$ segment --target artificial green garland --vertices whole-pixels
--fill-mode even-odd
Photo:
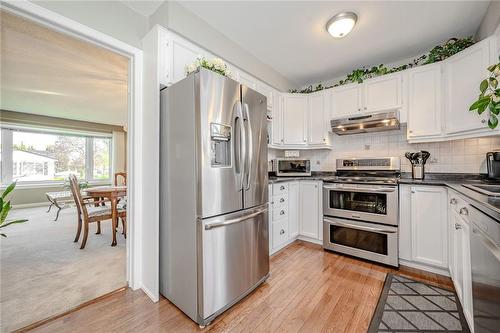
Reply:
[[[473,45],[474,44],[472,36],[470,37],[460,39],[454,38],[449,39],[445,44],[436,46],[427,54],[413,60],[411,63],[395,67],[388,68],[382,64],[381,65],[368,68],[363,67],[354,70],[346,76],[346,78],[331,86],[324,87],[321,83],[314,87],[311,85],[304,89],[300,90],[294,89],[290,90],[291,93],[311,93],[339,86],[350,83],[361,83],[366,79],[397,72],[422,65],[429,64],[441,61]]]

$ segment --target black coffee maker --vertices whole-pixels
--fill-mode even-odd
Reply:
[[[488,152],[486,155],[487,172],[489,180],[500,181],[500,152]]]

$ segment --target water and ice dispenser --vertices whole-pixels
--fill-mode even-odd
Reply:
[[[226,125],[215,123],[210,123],[211,143],[211,167],[231,167],[231,127]]]

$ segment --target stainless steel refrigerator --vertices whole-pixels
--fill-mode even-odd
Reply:
[[[205,69],[201,69],[186,78],[161,91],[160,144],[160,292],[193,320],[203,327],[266,280],[269,274],[268,210],[266,97],[255,91],[231,79]]]

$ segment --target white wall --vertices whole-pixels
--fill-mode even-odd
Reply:
[[[139,14],[118,1],[83,1],[79,0],[71,1],[36,1],[32,1],[40,6],[83,24],[135,47],[141,48],[141,40],[149,29],[148,22],[148,18]]]
[[[296,84],[287,79],[272,68],[258,59],[194,14],[175,1],[165,1],[150,17],[149,23],[151,27],[158,24],[175,32],[222,58],[279,90],[284,91],[296,87]]]
[[[335,171],[335,160],[339,158],[356,157],[378,157],[397,156],[401,158],[403,172],[411,172],[410,162],[403,156],[406,151],[428,150],[431,154],[426,166],[426,172],[467,173],[486,173],[485,155],[487,151],[500,150],[500,136],[474,139],[458,140],[434,143],[409,144],[406,139],[406,128],[404,127],[397,131],[380,132],[369,134],[361,134],[333,137],[333,149],[329,151],[325,150],[301,151],[299,156],[312,159],[312,171]],[[284,151],[270,150],[269,158],[284,157]]]
[[[481,40],[493,34],[499,25],[500,23],[500,1],[491,1],[491,2],[475,36],[477,40]]]

